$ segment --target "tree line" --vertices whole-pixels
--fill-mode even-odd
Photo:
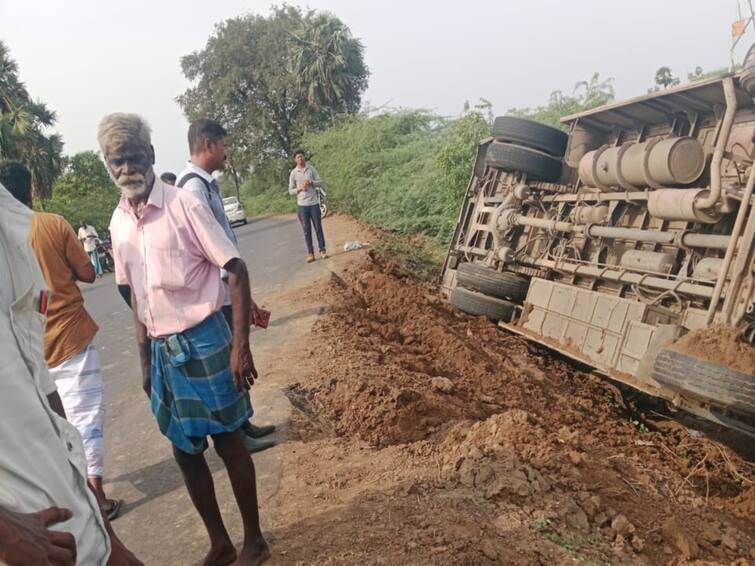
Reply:
[[[348,151],[352,165],[376,170],[382,167],[406,168],[419,147],[433,147],[440,158],[418,157],[428,172],[412,186],[389,191],[391,202],[373,204],[367,195],[372,188],[377,189],[380,183],[361,183],[358,194],[338,185],[334,195],[346,210],[369,210],[365,216],[386,224],[425,230],[422,220],[389,221],[389,216],[417,209],[439,221],[430,224],[441,233],[448,232],[447,214],[453,216],[456,194],[449,186],[464,185],[474,154],[477,137],[485,136],[485,124],[491,120],[490,105],[484,102],[453,120],[417,111],[370,113],[363,108],[362,98],[370,79],[362,42],[353,36],[348,26],[333,14],[284,5],[273,7],[268,15],[245,15],[219,22],[203,47],[181,58],[180,67],[192,85],[175,99],[189,121],[203,116],[219,120],[229,131],[229,162],[221,186],[241,190],[253,212],[276,211],[291,206],[283,190],[292,150],[304,143],[321,153],[314,158],[328,163],[347,184],[355,185],[353,177],[324,153],[335,150]],[[62,138],[52,131],[56,121],[55,112],[29,94],[6,44],[0,41],[0,159],[18,159],[32,170],[36,206],[63,214],[73,223],[85,219],[104,231],[119,196],[97,152],[89,151],[65,157]],[[560,117],[609,103],[615,98],[613,80],[595,73],[587,80],[578,83],[571,93],[554,90],[544,105],[528,108],[512,108],[508,113],[560,127]],[[682,82],[666,65],[657,70],[651,91],[672,87]],[[419,197],[436,198],[420,187],[442,183],[438,204],[423,206],[411,203]],[[699,66],[686,77],[692,82],[725,74],[726,68],[705,73]],[[374,157],[356,155],[359,149],[386,157],[385,163],[376,163]],[[401,183],[403,178],[387,175],[386,179]],[[359,136],[376,136],[367,142]],[[435,170],[446,176],[438,179]]]

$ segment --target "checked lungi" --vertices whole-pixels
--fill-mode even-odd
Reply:
[[[77,429],[82,438],[86,456],[89,477],[103,477],[104,467],[103,433],[105,417],[104,389],[99,356],[96,347],[90,343],[83,351],[55,367],[50,369],[50,373],[54,380],[65,411],[67,420]]]
[[[151,393],[151,407],[161,432],[178,448],[184,452],[194,454],[203,452],[207,447],[207,436],[237,431],[253,414],[247,391],[236,389],[230,367],[231,339],[230,329],[220,310],[196,326],[179,334],[152,340]]]

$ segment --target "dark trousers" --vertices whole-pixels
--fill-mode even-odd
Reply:
[[[310,206],[298,206],[298,217],[303,229],[308,253],[313,255],[314,251],[312,237],[312,226],[314,226],[320,252],[326,251],[325,239],[322,227],[321,217],[321,213],[319,205],[312,205]]]

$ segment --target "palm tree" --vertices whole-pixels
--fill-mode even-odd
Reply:
[[[59,135],[45,132],[56,123],[56,115],[44,103],[32,100],[25,86],[19,79],[17,63],[12,59],[6,45],[0,40],[0,159],[16,159],[25,163],[32,173],[35,196],[42,198],[50,197],[52,185],[62,170],[62,154],[63,142]]]
[[[302,29],[292,35],[296,45],[293,63],[298,88],[310,105],[317,109],[325,108],[351,112],[358,110],[360,103],[360,95],[366,86],[368,71],[362,60],[363,47],[360,41],[352,37],[349,29],[337,18],[328,14],[315,14],[305,19]]]

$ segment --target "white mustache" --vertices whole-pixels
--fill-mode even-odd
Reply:
[[[122,186],[128,186],[138,184],[145,184],[145,176],[140,174],[136,174],[134,175],[127,175],[129,176],[122,175],[118,180],[118,184]]]
[[[145,193],[147,189],[145,176],[137,173],[136,175],[122,176],[118,179],[117,183],[123,195],[127,198],[132,198],[137,197]]]

